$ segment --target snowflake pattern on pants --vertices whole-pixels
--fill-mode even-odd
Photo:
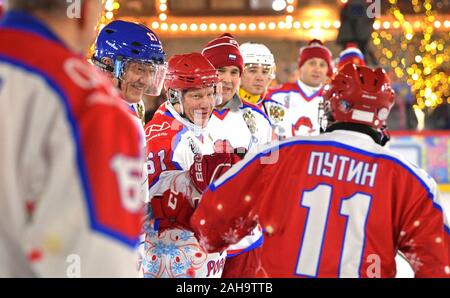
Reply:
[[[219,263],[226,258],[226,252],[209,254],[202,248],[192,232],[180,229],[170,229],[163,232],[154,231],[153,224],[150,224],[151,228],[146,230],[141,246],[141,252],[142,256],[140,269],[144,277],[151,278],[164,277],[169,278],[208,277],[220,277],[222,272],[211,272],[209,262]]]

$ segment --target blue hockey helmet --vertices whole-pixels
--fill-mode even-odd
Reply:
[[[94,64],[106,71],[112,72],[115,78],[121,80],[130,62],[143,64],[149,69],[148,86],[145,93],[149,95],[159,95],[163,86],[164,79],[167,68],[166,56],[161,43],[155,33],[144,25],[120,20],[117,20],[110,23],[103,28],[97,38],[94,54],[92,60]],[[105,58],[109,58],[112,64],[105,63]]]

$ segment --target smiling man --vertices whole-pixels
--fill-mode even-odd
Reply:
[[[319,120],[320,116],[320,106],[322,102],[322,86],[325,82],[327,78],[332,72],[332,56],[330,50],[323,45],[321,41],[315,39],[309,42],[308,46],[301,48],[298,63],[298,70],[299,78],[297,82],[283,84],[280,88],[269,91],[263,103],[266,110],[271,121],[275,132],[280,140],[300,135],[305,136],[318,135],[320,132]]]
[[[103,70],[109,75],[121,92],[124,100],[128,105],[133,114],[145,125],[144,115],[145,111],[143,101],[144,95],[156,96],[160,95],[167,67],[165,56],[161,42],[153,31],[141,24],[119,20],[110,23],[102,29],[96,41],[95,50],[92,61],[96,66]]]
[[[236,147],[238,152],[254,151],[258,145],[269,143],[272,139],[272,128],[269,120],[265,114],[259,107],[248,102],[239,97],[239,90],[241,77],[244,71],[244,60],[238,43],[231,34],[226,33],[208,42],[202,52],[211,62],[218,71],[222,86],[222,103],[214,111],[208,126],[216,147],[221,147],[232,152]],[[240,242],[229,247],[223,277],[228,278],[252,276],[259,270],[258,256],[263,240],[261,229],[257,227],[254,231]]]
[[[269,143],[272,139],[272,128],[269,120],[263,111],[255,105],[244,100],[239,97],[239,89],[242,75],[244,71],[244,62],[238,42],[229,33],[225,33],[209,42],[204,48],[202,53],[212,64],[218,71],[222,87],[222,102],[216,108],[212,115],[211,120],[208,126],[211,132],[214,141],[227,141],[232,148],[244,148],[246,150],[253,150],[257,145]]]
[[[158,96],[161,92],[167,68],[166,56],[161,43],[156,34],[144,25],[120,20],[116,20],[105,26],[99,34],[96,41],[94,54],[91,61],[107,75],[119,90],[124,103],[130,113],[140,129],[140,135],[143,145],[142,152],[145,153],[145,135],[144,131],[145,119],[145,109],[143,101],[144,95]],[[147,166],[145,160],[142,161],[141,186],[140,192],[142,197],[147,198],[148,196]]]
[[[207,254],[187,226],[175,225],[175,219],[180,220],[196,206],[195,201],[210,183],[239,159],[237,155],[230,153],[215,153],[213,141],[206,127],[216,105],[220,100],[219,78],[216,70],[206,58],[199,53],[174,55],[169,61],[167,74],[164,85],[168,99],[157,111],[152,119],[145,127],[147,146],[147,158],[150,188],[148,216],[145,220],[144,230],[145,234],[140,248],[142,255],[140,270],[143,277],[164,277],[168,278],[185,277],[220,277],[225,260],[226,253]],[[189,200],[183,204],[183,195]]]

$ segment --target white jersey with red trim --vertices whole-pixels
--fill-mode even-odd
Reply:
[[[269,91],[263,102],[264,106],[269,118],[272,123],[275,133],[280,140],[296,136],[311,136],[320,134],[319,113],[319,106],[323,100],[321,87],[315,88],[310,87],[298,80],[296,83],[289,83],[283,84],[280,88],[269,90]]]
[[[272,132],[272,128],[269,120],[262,110],[255,105],[249,103],[241,100],[236,94],[225,106],[223,109],[214,111],[208,124],[208,128],[211,132],[214,141],[223,140],[228,140],[234,148],[242,147],[249,151],[254,151],[258,145],[266,144],[271,142],[273,136]],[[261,228],[257,226],[251,234],[243,239],[237,244],[230,246],[227,252],[229,257],[235,256],[261,246],[263,242],[263,237]]]
[[[236,148],[242,147],[250,151],[254,149],[257,145],[266,144],[272,141],[273,137],[271,124],[269,119],[261,109],[255,105],[243,101],[238,97],[236,96],[220,110],[215,110],[208,124],[208,128],[214,141],[221,140],[228,140],[233,147]]]
[[[0,251],[0,277],[137,277],[136,264],[137,253],[136,249],[141,229],[143,198],[139,197],[141,166],[144,161],[143,138],[114,87],[106,77],[86,62],[84,58],[69,51],[62,41],[42,22],[26,13],[9,11],[0,26],[0,132],[2,143],[0,147]]]
[[[160,195],[169,189],[184,193],[188,199],[193,199],[199,196],[192,184],[188,175],[188,171],[193,162],[196,154],[212,154],[214,150],[212,139],[208,131],[200,128],[180,116],[169,102],[165,102],[160,107],[152,119],[145,127],[147,146],[147,158],[150,189],[150,198]],[[144,228],[144,233],[141,245],[140,273],[145,277],[167,277],[171,278],[186,277],[220,277],[225,262],[226,252],[220,253],[208,254],[200,245],[192,232],[184,229],[168,229],[161,233],[158,230],[158,222],[152,218],[151,210],[149,210],[148,215],[145,219]]]

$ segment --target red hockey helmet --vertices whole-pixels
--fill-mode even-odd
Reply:
[[[174,90],[179,89],[183,90],[195,88],[202,88],[215,85],[220,82],[217,71],[209,61],[209,60],[199,53],[192,53],[188,54],[176,55],[169,59],[167,72],[164,83],[165,90],[173,89]]]
[[[385,71],[381,68],[372,69],[364,66],[357,66],[349,62],[336,73],[328,84],[324,88],[324,93],[323,95],[327,114],[330,113],[335,122],[350,122],[368,125],[378,129],[385,125],[386,120],[394,103],[394,92],[390,85],[390,81]]]

